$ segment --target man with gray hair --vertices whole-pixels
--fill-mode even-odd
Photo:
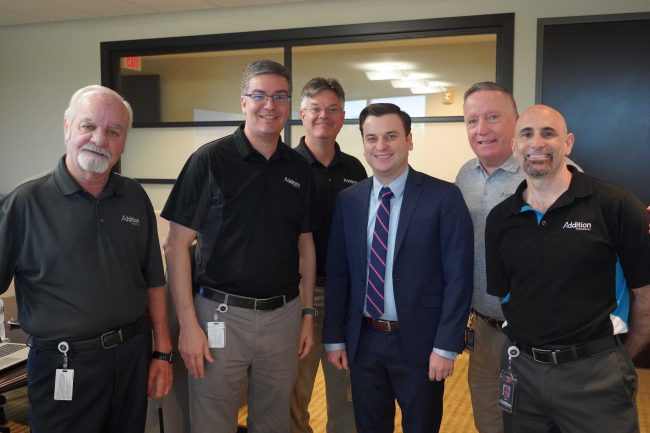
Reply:
[[[317,263],[316,285],[314,300],[314,346],[308,356],[300,361],[298,377],[295,384],[291,403],[291,433],[309,433],[313,431],[309,424],[309,413],[308,409],[319,364],[322,365],[325,380],[327,404],[327,433],[350,433],[355,431],[348,372],[335,369],[327,360],[327,354],[322,345],[321,338],[324,310],[324,292],[326,280],[325,266],[330,225],[336,198],[339,192],[367,177],[365,169],[357,158],[342,152],[336,138],[343,125],[344,117],[345,92],[337,79],[318,77],[308,81],[303,88],[301,94],[301,119],[306,132],[296,149],[308,162],[314,176],[315,196],[319,203],[321,226],[314,234]]]
[[[31,432],[144,432],[148,396],[159,399],[169,392],[171,385],[171,342],[168,330],[165,283],[154,212],[146,193],[138,183],[111,171],[123,152],[132,117],[131,107],[118,93],[101,86],[89,86],[76,91],[64,115],[64,135],[67,152],[53,171],[25,182],[0,200],[0,291],[4,292],[14,278],[20,324],[32,338],[28,367],[28,392],[30,404]],[[155,350],[152,354],[151,329]]]
[[[171,290],[180,327],[179,349],[190,375],[190,415],[192,432],[232,432],[236,429],[242,384],[248,376],[248,428],[250,433],[286,433],[290,431],[289,403],[298,368],[298,359],[307,355],[313,343],[313,315],[301,314],[301,303],[306,314],[313,310],[313,289],[315,277],[315,253],[312,232],[317,223],[310,168],[302,157],[281,141],[280,136],[289,115],[291,94],[291,73],[282,65],[265,59],[248,64],[244,72],[240,102],[246,121],[232,134],[204,145],[190,156],[176,182],[161,215],[171,222],[164,248]],[[189,252],[191,244],[196,240],[195,267],[192,274]],[[197,287],[197,295],[193,296],[193,285]]]
[[[457,175],[455,184],[460,188],[471,215],[474,229],[474,278],[471,313],[467,333],[467,347],[470,353],[468,376],[475,425],[479,433],[503,433],[502,415],[495,402],[499,391],[499,381],[501,349],[507,340],[501,329],[504,319],[499,299],[487,293],[485,262],[485,225],[487,216],[491,209],[513,193],[526,175],[512,155],[512,144],[518,113],[514,97],[508,89],[494,82],[478,82],[467,89],[464,95],[463,112],[469,143],[476,157],[463,164]],[[574,162],[567,158],[566,163],[580,169]]]
[[[515,101],[509,90],[493,82],[481,82],[473,85],[465,92],[463,110],[466,129],[470,146],[477,157],[465,163],[461,168],[456,178],[456,185],[460,188],[471,215],[474,229],[474,278],[471,315],[467,332],[467,347],[470,353],[468,376],[475,425],[479,433],[503,433],[502,415],[496,404],[499,388],[499,381],[501,349],[506,340],[501,330],[504,318],[498,298],[487,294],[485,263],[485,241],[484,237],[485,221],[490,210],[508,196],[512,195],[525,175],[512,155],[511,144],[518,115]]]

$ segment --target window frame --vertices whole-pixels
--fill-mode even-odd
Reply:
[[[202,35],[100,42],[102,85],[114,89],[119,89],[121,57],[216,51],[223,51],[268,48],[283,48],[284,66],[292,71],[292,47],[393,40],[492,33],[496,34],[496,61],[495,82],[512,89],[514,52],[514,13],[396,21],[328,26]],[[240,120],[219,121],[141,122],[132,124],[134,128],[193,127],[234,126],[241,124]],[[413,123],[448,122],[463,122],[462,116],[429,116],[412,118]],[[291,142],[291,126],[302,124],[300,119],[290,118],[284,130],[284,142]],[[174,183],[171,179],[137,179],[144,183],[161,184]],[[357,119],[345,119],[344,124],[357,124]]]

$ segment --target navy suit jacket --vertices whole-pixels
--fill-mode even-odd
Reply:
[[[473,230],[470,216],[460,191],[455,185],[426,175],[409,168],[397,229],[393,265],[393,285],[401,338],[411,363],[417,366],[427,366],[433,348],[460,353],[464,347],[464,332],[468,318],[473,282]],[[360,335],[367,281],[367,230],[370,195],[373,181],[372,177],[344,190],[338,196],[332,223],[328,250],[323,343],[345,343],[349,361],[355,360]]]

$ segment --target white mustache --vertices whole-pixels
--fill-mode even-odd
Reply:
[[[82,146],[81,149],[84,150],[93,151],[91,152],[97,153],[109,159],[112,157],[112,156],[109,151],[105,149],[95,145],[93,143],[89,142]]]

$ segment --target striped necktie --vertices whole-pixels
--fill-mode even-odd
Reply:
[[[366,310],[370,316],[375,319],[379,319],[384,311],[384,282],[386,263],[389,225],[390,217],[390,201],[393,196],[392,191],[387,187],[383,187],[380,192],[379,196],[381,200],[376,216],[370,255],[366,296]]]

